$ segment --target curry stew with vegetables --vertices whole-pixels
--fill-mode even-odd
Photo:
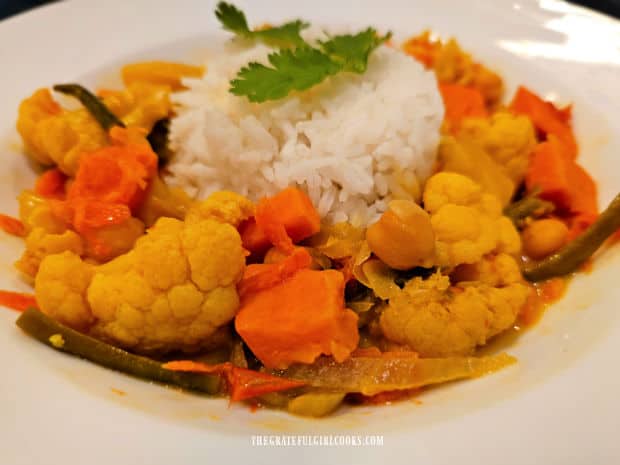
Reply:
[[[16,122],[26,155],[42,167],[36,184],[19,195],[19,219],[1,215],[0,225],[6,233],[23,237],[25,249],[15,268],[33,285],[33,295],[2,291],[1,304],[21,312],[16,324],[28,334],[51,347],[145,379],[311,417],[327,416],[345,403],[378,403],[408,398],[425,386],[485,375],[515,363],[509,354],[478,356],[477,350],[520,322],[531,322],[533,309],[546,305],[549,289],[559,289],[620,227],[620,196],[599,213],[595,181],[579,163],[579,147],[571,126],[572,106],[558,107],[522,85],[505,104],[502,78],[461,49],[455,38],[444,42],[425,31],[402,44],[400,50],[434,73],[445,108],[435,169],[414,194],[393,199],[371,224],[333,223],[322,218],[305,189],[292,185],[255,202],[237,192],[219,191],[200,201],[166,181],[166,165],[176,152],[169,144],[168,127],[176,112],[170,96],[207,72],[204,67],[157,61],[127,64],[120,70],[125,88],[89,90],[77,84],[57,84],[51,89],[81,103],[77,109],[63,108],[49,88],[38,89],[21,103]],[[333,36],[313,47],[305,42],[301,20],[251,31],[241,11],[221,2],[216,13],[223,26],[240,40],[262,42],[277,49],[269,66],[252,62],[231,82],[232,93],[257,105],[308,89],[340,73],[364,74],[369,56],[379,47],[398,47],[389,37],[370,28],[356,35]],[[315,74],[302,82],[294,76],[305,60],[312,60]],[[256,80],[262,75],[267,83],[289,76],[280,87],[261,87]]]

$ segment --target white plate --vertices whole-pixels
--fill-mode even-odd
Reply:
[[[270,410],[251,413],[248,409],[144,383],[55,352],[21,334],[13,324],[16,315],[8,311],[0,311],[0,464],[102,464],[305,463],[516,464],[608,464],[620,462],[618,397],[620,380],[617,364],[620,347],[620,322],[618,318],[620,251],[617,247],[600,258],[591,273],[576,277],[564,299],[547,312],[542,322],[507,347],[520,359],[519,365],[487,378],[447,386],[421,395],[421,406],[411,401],[390,407],[352,409],[322,421],[308,421]],[[602,205],[619,189],[620,111],[620,23],[558,1],[522,2],[426,0],[336,2],[332,0],[239,2],[254,23],[300,17],[328,25],[375,26],[396,31],[401,38],[429,26],[443,35],[455,35],[475,56],[501,71],[511,88],[522,82],[548,97],[575,102],[575,117],[582,161],[599,182]],[[16,214],[15,196],[35,178],[22,158],[14,126],[17,104],[37,87],[75,80],[91,85],[112,80],[115,65],[144,57],[198,60],[204,47],[224,37],[213,18],[214,1],[109,1],[64,2],[0,23],[0,65],[2,70],[0,136],[4,169],[0,175],[0,211]],[[250,445],[251,434],[384,434],[384,447],[257,448]],[[28,290],[10,266],[22,251],[20,240],[0,236],[0,288]],[[122,397],[111,388],[127,392]]]

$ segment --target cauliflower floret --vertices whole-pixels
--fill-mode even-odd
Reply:
[[[16,268],[28,276],[35,277],[43,260],[48,256],[68,251],[81,256],[84,252],[84,244],[82,238],[75,232],[67,229],[60,233],[50,232],[42,227],[34,227],[25,239],[25,250],[21,257],[15,264]]]
[[[211,194],[205,201],[194,204],[189,210],[185,219],[190,223],[207,218],[211,218],[238,227],[240,223],[254,215],[254,204],[250,200],[243,196],[234,192],[226,191],[221,191]]]
[[[218,338],[222,327],[233,319],[239,305],[236,285],[244,272],[245,258],[239,234],[233,226],[210,219],[187,223],[171,218],[161,218],[148,233],[137,241],[133,250],[101,266],[93,266],[92,277],[87,286],[79,288],[92,320],[86,331],[95,337],[136,352],[147,353],[179,350],[191,352],[211,345],[213,338]],[[66,259],[67,255],[46,258],[34,285],[41,310],[67,323],[73,322],[63,313],[74,310],[58,306],[56,300],[50,298],[48,288],[71,279],[71,275],[53,276],[41,273],[57,261]],[[83,263],[74,254],[71,261]]]
[[[169,100],[170,87],[166,85],[161,85],[144,82],[135,82],[128,85],[126,89],[119,91],[104,91],[104,101],[108,108],[120,118],[127,127],[139,127],[145,129],[148,133],[157,121],[168,116],[171,109],[171,104]]]
[[[529,155],[536,143],[536,135],[530,118],[520,115],[515,115],[506,111],[499,111],[487,119],[467,119],[463,121],[460,134],[468,137],[486,151],[503,169],[516,185],[523,181],[529,161]]]
[[[35,160],[46,165],[56,164],[63,172],[69,175],[76,175],[80,155],[85,152],[90,152],[107,145],[107,138],[106,133],[86,109],[82,108],[72,111],[64,111],[52,98],[48,89],[40,89],[20,104],[17,124],[17,129],[23,139],[27,153]]]
[[[425,280],[418,277],[410,280],[400,292],[390,299],[389,303],[381,315],[379,325],[385,337],[392,342],[407,345],[424,357],[441,357],[471,353],[476,346],[483,345],[492,337],[509,328],[514,322],[530,293],[530,287],[523,282],[516,261],[506,253],[486,258],[475,265],[467,265],[470,269],[461,271],[462,277],[473,278],[473,281],[462,281],[451,287],[450,277],[437,273]]]
[[[495,196],[482,192],[480,186],[466,176],[454,173],[441,172],[431,177],[427,182],[424,192],[424,207],[431,215],[431,222],[436,238],[436,252],[435,265],[445,268],[451,268],[464,263],[475,263],[488,253],[501,252],[516,254],[520,251],[520,237],[511,222],[502,215],[501,205]]]
[[[85,330],[95,321],[90,309],[86,297],[86,292],[94,273],[94,267],[82,261],[79,255],[69,251],[48,256],[42,262],[35,281],[37,303],[48,314],[61,323],[81,331]]]
[[[466,137],[459,135],[458,137],[450,136],[443,136],[438,150],[438,155],[441,171],[458,173],[468,177],[478,184],[485,192],[495,195],[503,206],[507,205],[513,197],[517,187],[515,183],[506,173],[503,167],[496,161],[478,144]]]
[[[454,83],[472,87],[480,91],[489,107],[495,106],[500,102],[503,92],[503,82],[499,75],[481,64],[474,61],[471,55],[462,50],[454,38],[446,42],[433,38],[430,31],[425,31],[421,34],[411,38],[403,44],[404,51],[423,63],[426,67],[434,69],[439,83]]]
[[[70,111],[62,109],[53,99],[48,89],[40,89],[20,104],[17,123],[17,129],[23,139],[26,151],[33,159],[45,165],[55,165],[66,174],[72,176],[76,175],[81,155],[95,151],[109,144],[107,134],[86,108],[80,108]],[[164,118],[169,114],[171,107],[169,100],[170,87],[145,83],[135,83],[122,91],[105,92],[104,103],[129,127],[138,127],[149,131],[157,120]]]

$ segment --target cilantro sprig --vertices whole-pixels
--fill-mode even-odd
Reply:
[[[299,32],[309,24],[299,20],[279,26],[261,30],[250,30],[244,14],[234,6],[221,1],[217,6],[216,15],[225,29],[238,35],[250,39],[258,39],[271,44],[292,48],[284,48],[267,56],[270,66],[255,62],[251,62],[240,70],[231,82],[230,92],[238,96],[245,96],[252,102],[262,102],[284,98],[292,92],[306,90],[322,82],[327,78],[341,72],[351,72],[361,74],[366,71],[370,53],[391,38],[391,32],[381,37],[374,28],[369,28],[356,34],[349,34],[334,36],[313,46],[304,41]]]
[[[235,34],[248,39],[256,39],[264,41],[266,43],[280,47],[295,46],[301,46],[306,44],[301,36],[301,31],[309,26],[309,24],[300,20],[291,21],[279,26],[253,30],[249,28],[245,14],[233,5],[222,1],[216,7],[215,15],[225,29]]]

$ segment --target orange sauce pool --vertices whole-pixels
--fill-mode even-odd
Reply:
[[[567,278],[552,278],[552,279],[532,285],[532,290],[528,299],[518,318],[518,325],[526,327],[530,326],[538,322],[546,309],[552,304],[560,299],[565,293],[567,286]]]

